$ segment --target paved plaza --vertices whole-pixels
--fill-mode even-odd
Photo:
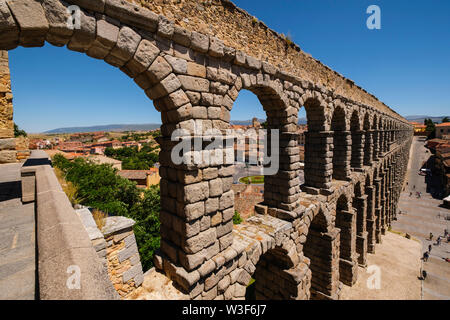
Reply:
[[[443,239],[438,247],[436,240],[439,235],[444,236],[444,229],[450,230],[450,221],[446,219],[450,214],[450,210],[446,208],[442,207],[442,200],[438,198],[439,188],[434,177],[427,177],[419,175],[418,173],[423,164],[428,161],[431,154],[425,147],[423,138],[415,137],[411,148],[410,159],[407,176],[407,184],[400,198],[398,206],[401,213],[397,215],[397,221],[393,221],[392,228],[395,230],[407,233],[421,241],[422,245],[422,253],[428,250],[430,244],[432,248],[430,256],[427,262],[423,262],[423,268],[427,273],[427,277],[423,284],[422,294],[424,299],[450,299],[450,264],[444,260],[450,257],[450,244]],[[430,231],[434,236],[432,241],[428,240]],[[416,192],[421,192],[421,198],[416,197]]]

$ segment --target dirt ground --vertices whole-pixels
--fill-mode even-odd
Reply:
[[[358,279],[355,285],[351,287],[344,285],[342,290],[341,299],[344,300],[421,300],[422,282],[417,278],[419,277],[422,263],[421,258],[421,249],[422,245],[416,240],[411,240],[397,234],[391,232],[387,232],[382,238],[382,243],[376,245],[376,254],[368,254],[367,265],[366,269],[359,267],[358,274]],[[374,281],[376,267],[370,267],[375,265],[379,267],[380,283],[379,289],[375,288]]]

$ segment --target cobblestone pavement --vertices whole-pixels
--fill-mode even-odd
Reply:
[[[393,222],[392,229],[408,233],[422,242],[422,253],[428,250],[430,244],[432,248],[428,261],[423,263],[423,268],[427,273],[427,277],[423,284],[422,294],[424,299],[450,299],[450,264],[443,259],[450,257],[450,244],[444,241],[438,246],[435,241],[439,235],[443,236],[445,227],[450,231],[450,221],[445,219],[446,215],[450,215],[450,210],[441,206],[442,200],[433,197],[432,192],[436,192],[437,187],[429,177],[425,177],[418,174],[419,170],[423,164],[430,156],[430,152],[425,148],[423,139],[415,137],[411,148],[410,161],[408,166],[407,183],[399,201],[399,209],[402,213],[397,215],[398,220]],[[418,199],[415,195],[415,192],[421,192],[422,196]],[[435,236],[431,242],[429,239],[430,231]],[[410,197],[410,192],[414,193]]]
[[[20,198],[21,194],[20,175],[20,168],[22,164],[2,164],[0,167],[0,300],[11,299],[31,300],[35,298],[35,236],[34,203],[22,205]]]

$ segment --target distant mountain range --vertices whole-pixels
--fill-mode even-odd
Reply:
[[[252,124],[252,120],[230,120],[231,124],[236,125],[250,125]],[[307,122],[306,118],[299,118],[298,123],[299,124],[307,124]],[[262,123],[266,121],[266,119],[258,119],[259,122]]]
[[[114,131],[118,132],[129,131],[145,131],[152,130],[160,128],[161,124],[149,123],[151,124],[118,124],[104,125],[81,127],[73,127],[59,128],[50,130],[43,133],[50,134],[74,133],[86,132],[107,131]]]
[[[50,130],[43,133],[50,134],[77,133],[84,132],[109,131],[123,132],[124,131],[145,131],[152,130],[160,128],[161,124],[151,123],[147,124],[121,124],[101,125],[95,126],[77,127],[73,127],[59,128]],[[445,116],[438,116],[416,115],[404,116],[409,121],[413,121],[423,123],[425,118],[430,118],[433,122],[440,123]],[[253,120],[231,120],[231,123],[235,125],[251,125]],[[301,124],[307,124],[306,118],[299,118],[298,123]],[[264,119],[257,119],[261,123],[267,121]]]
[[[54,129],[43,132],[43,133],[48,134],[60,134],[69,133],[92,132],[103,131],[107,132],[116,131],[114,132],[135,131],[145,131],[152,130],[160,128],[161,124],[151,123],[147,124],[121,124],[99,125],[95,126],[75,127],[66,127]],[[231,123],[235,125],[251,125],[253,120],[231,120]],[[306,118],[299,119],[299,124],[306,124]],[[263,119],[258,119],[261,123],[267,120]]]
[[[424,120],[429,118],[430,119],[434,122],[437,123],[441,123],[443,118],[446,116],[437,116],[419,115],[411,115],[409,116],[405,116],[403,117],[409,121],[412,121],[420,123],[424,123]],[[449,115],[448,117],[450,117]]]

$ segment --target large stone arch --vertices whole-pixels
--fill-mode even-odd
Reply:
[[[308,289],[309,282],[306,282],[303,289],[297,276],[301,270],[298,270],[298,259],[293,258],[292,252],[295,251],[295,247],[290,244],[272,248],[262,255],[259,260],[255,265],[256,268],[253,276],[255,280],[255,286],[254,288],[256,300],[289,300],[306,299],[309,297],[303,293],[308,293]],[[305,274],[306,278],[309,278],[308,274]]]
[[[363,161],[364,139],[365,137],[362,130],[362,126],[359,111],[358,109],[354,109],[351,115],[350,121],[351,141],[351,168],[355,170],[361,170],[363,166]]]
[[[366,166],[370,166],[372,165],[373,155],[373,136],[370,123],[370,115],[368,111],[366,111],[364,115],[363,125],[364,135],[364,152],[363,150],[364,155],[363,164]]]
[[[332,137],[332,132],[329,131],[329,124],[327,120],[328,109],[326,102],[319,98],[308,97],[304,102],[304,107],[306,111],[307,123],[308,129],[305,135],[305,163],[304,168],[305,186],[305,190],[309,187],[321,189],[327,189],[331,187],[332,171],[332,154],[333,150]]]
[[[286,298],[339,298],[339,278],[350,286],[356,278],[357,253],[365,254],[364,227],[357,227],[355,214],[350,205],[358,210],[364,206],[364,192],[374,205],[367,204],[368,251],[374,250],[371,232],[377,241],[381,241],[383,203],[387,188],[392,188],[392,171],[385,170],[394,164],[385,153],[389,140],[383,130],[392,129],[392,117],[401,118],[348,79],[332,74],[316,60],[307,60],[313,71],[294,68],[291,73],[273,65],[285,65],[284,60],[268,58],[263,51],[260,60],[237,48],[230,47],[216,37],[183,28],[172,21],[143,7],[119,0],[95,1],[67,0],[81,7],[81,28],[73,30],[67,27],[67,5],[57,0],[0,0],[0,50],[10,50],[19,45],[27,47],[42,46],[44,41],[101,59],[125,72],[154,102],[162,117],[161,161],[161,249],[154,259],[156,268],[163,271],[193,299],[242,298],[252,271],[257,276],[268,270],[263,266],[285,261],[276,269],[280,277],[269,288],[258,290],[265,298],[279,291],[280,283],[289,283]],[[176,143],[169,138],[176,129],[186,129],[185,140],[191,141],[209,129],[227,130],[230,126],[230,111],[241,89],[247,89],[257,95],[267,114],[269,127],[280,129],[280,173],[268,179],[273,197],[265,197],[265,206],[258,207],[258,212],[266,214],[247,222],[248,231],[256,229],[251,248],[241,243],[245,231],[233,227],[234,197],[231,189],[233,164],[224,160],[206,163],[174,164],[170,155]],[[305,184],[302,189],[307,195],[300,192],[298,176],[299,165],[295,134],[299,108],[306,108],[308,121],[305,163]],[[351,133],[365,130],[366,145],[373,151],[364,160],[365,167],[350,172],[351,154]],[[398,138],[401,152],[406,154],[410,145],[411,127],[402,118]],[[340,172],[338,188],[332,188],[333,166],[335,172]],[[357,111],[358,126],[351,126],[353,113]],[[274,235],[261,232],[275,227],[279,226]],[[186,157],[195,157],[206,153],[203,149]],[[331,77],[326,86],[322,82],[323,74]],[[264,219],[270,220],[269,224],[260,226]],[[402,170],[408,161],[404,155]],[[389,199],[392,209],[392,193]]]
[[[345,105],[341,103],[336,103],[333,113],[331,121],[331,130],[333,133],[333,179],[340,180],[346,180],[349,178],[350,170],[351,148],[350,142],[351,138],[349,130]]]
[[[326,208],[319,208],[306,222],[307,232],[305,241],[303,244],[303,254],[309,261],[309,268],[311,272],[311,276],[310,299],[336,299],[339,295],[340,288],[339,277],[339,261],[338,257],[339,251],[339,231],[332,226],[331,221],[331,215],[325,214]]]

